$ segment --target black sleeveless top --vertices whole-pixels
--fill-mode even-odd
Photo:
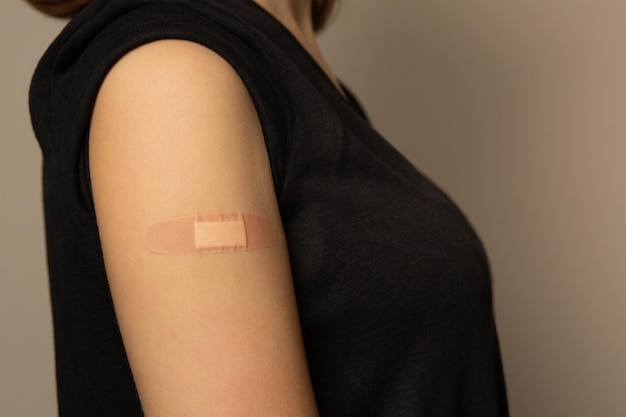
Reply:
[[[45,53],[32,79],[30,101],[33,126],[44,155],[43,176],[50,287],[54,322],[59,416],[140,417],[142,413],[116,320],[102,257],[90,187],[87,152],[90,117],[98,90],[105,75],[121,56],[141,44],[164,38],[184,39],[202,44],[223,56],[237,72],[249,90],[262,124],[289,252],[307,358],[319,410],[322,417],[462,416],[491,417],[508,415],[498,342],[493,318],[490,276],[485,253],[470,225],[454,204],[371,127],[354,97],[344,98],[308,53],[278,21],[251,0],[95,0],[73,19]]]

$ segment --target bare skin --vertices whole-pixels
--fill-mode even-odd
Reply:
[[[311,11],[311,0],[254,0],[278,20],[287,28],[314,59],[323,70],[341,94],[344,95],[339,83],[325,60],[318,44],[312,22]]]
[[[178,40],[162,40],[136,48],[119,61],[105,79],[96,102],[90,132],[90,172],[104,258],[118,321],[145,417],[271,416],[276,417],[318,417],[304,350],[285,239],[261,127],[249,94],[235,71],[219,55],[197,44]],[[278,237],[275,246],[254,251],[214,254],[155,254],[146,249],[145,234],[149,226],[162,220],[198,214],[243,211],[268,217]],[[259,4],[279,19],[331,75],[319,52],[310,20],[310,3],[302,0],[259,0]]]

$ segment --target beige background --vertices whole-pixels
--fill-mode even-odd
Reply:
[[[619,0],[430,1],[410,0],[343,0],[342,10],[331,29],[322,36],[323,47],[336,72],[357,92],[377,127],[419,167],[454,197],[480,232],[492,260],[497,315],[513,417],[623,417],[626,413],[626,192],[626,2]],[[0,7],[1,89],[0,212],[0,416],[56,416],[51,322],[46,273],[40,183],[40,154],[30,129],[26,97],[29,78],[38,58],[62,24],[38,15],[18,0],[2,0]]]

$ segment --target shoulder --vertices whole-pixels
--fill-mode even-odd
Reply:
[[[126,55],[145,44],[165,39],[187,39],[213,50],[220,52],[244,47],[231,30],[215,23],[211,17],[214,11],[209,15],[196,8],[182,6],[186,2],[169,0],[154,2],[142,0],[93,0],[88,6],[70,21],[48,48],[40,60],[33,75],[30,88],[30,108],[35,132],[45,151],[69,145],[76,146],[73,142],[82,140],[84,131],[79,131],[89,119],[92,107],[102,82],[116,63]],[[246,51],[237,54],[250,57],[250,52]],[[57,137],[52,137],[51,131],[58,131]],[[231,65],[238,66],[234,59],[230,59]]]
[[[95,104],[91,123],[90,154],[96,153],[108,161],[123,164],[129,159],[146,172],[153,172],[152,180],[159,181],[160,166],[169,166],[168,170],[188,178],[209,172],[219,175],[217,171],[199,170],[195,167],[209,164],[213,167],[226,164],[254,166],[256,155],[263,155],[265,148],[261,126],[252,100],[238,74],[221,56],[210,50],[192,42],[176,40],[163,40],[144,45],[124,56],[110,71],[103,83]],[[181,169],[173,171],[179,163]]]
[[[162,176],[163,170],[169,171],[168,181],[178,182],[204,180],[206,175],[220,175],[220,167],[226,170],[226,165],[239,166],[257,166],[265,148],[260,122],[250,95],[237,73],[221,56],[209,49],[189,41],[163,40],[144,45],[125,55],[110,71],[101,86],[94,108],[91,124],[89,146],[92,169],[102,166],[106,167],[107,177],[119,175],[122,182],[131,174],[146,187],[154,186],[163,191]],[[124,167],[130,161],[140,172],[132,172],[133,168]],[[170,191],[177,194],[180,183]],[[111,164],[119,167],[114,170],[108,169]]]
[[[150,113],[153,106],[158,106],[162,111],[167,109],[178,113],[187,112],[191,116],[200,112],[201,107],[226,102],[231,109],[237,110],[223,116],[240,116],[242,111],[251,111],[249,104],[250,98],[240,77],[234,68],[221,56],[212,50],[191,41],[166,39],[145,44],[124,55],[111,69],[103,82],[98,95],[98,101],[123,106],[134,106],[134,111],[141,113]],[[105,111],[116,109],[107,107]]]
[[[281,181],[283,161],[285,112],[282,95],[278,81],[262,52],[262,42],[245,30],[245,23],[231,16],[233,10],[223,10],[214,2],[122,0],[94,0],[86,9],[74,18],[50,47],[40,62],[31,83],[30,106],[33,127],[45,155],[56,154],[69,184],[79,183],[84,173],[74,167],[84,165],[83,154],[73,151],[84,147],[96,100],[102,102],[102,97],[124,90],[130,100],[132,92],[138,99],[140,94],[166,94],[168,85],[171,93],[187,91],[186,99],[204,100],[211,88],[212,101],[230,105],[243,105],[246,109],[259,108],[258,117],[263,129],[274,133],[265,137],[271,156],[274,181]],[[87,194],[81,197],[87,207],[92,206]],[[216,100],[216,94],[222,94],[221,100]],[[249,111],[248,117],[258,116]]]

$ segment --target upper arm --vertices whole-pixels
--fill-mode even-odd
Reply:
[[[146,417],[175,416],[317,416],[304,352],[287,252],[261,127],[248,92],[234,70],[216,53],[187,41],[165,40],[145,45],[129,53],[108,73],[97,98],[90,131],[90,172],[96,212],[106,268],[120,330]],[[270,219],[278,240],[274,246],[259,250],[213,254],[153,254],[146,249],[145,233],[149,226],[163,220],[205,213],[238,212],[253,212]]]

